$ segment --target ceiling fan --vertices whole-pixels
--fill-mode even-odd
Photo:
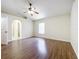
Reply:
[[[28,13],[31,14],[32,17],[34,13],[36,14],[40,14],[36,11],[34,10],[37,9],[32,7],[32,3],[31,2],[27,0],[29,4],[30,7],[28,9]],[[26,13],[25,11],[24,13]]]

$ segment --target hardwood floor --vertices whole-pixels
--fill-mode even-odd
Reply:
[[[2,46],[1,57],[1,59],[77,59],[77,58],[72,47],[70,43],[61,41],[47,39],[41,38],[29,38],[27,39],[19,40],[11,42],[6,46]]]

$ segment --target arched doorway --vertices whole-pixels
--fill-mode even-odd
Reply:
[[[21,38],[21,21],[18,20],[14,20],[12,24],[12,40],[16,40]]]

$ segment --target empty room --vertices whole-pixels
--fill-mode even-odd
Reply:
[[[78,0],[1,0],[1,59],[78,59]]]

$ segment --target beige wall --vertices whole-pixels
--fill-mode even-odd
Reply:
[[[46,37],[47,38],[59,40],[66,41],[70,41],[70,15],[68,14],[60,16],[59,16],[47,18],[45,19],[35,21],[35,22],[34,26],[35,24],[34,29],[35,27],[34,31],[35,29],[34,33],[35,31],[35,36]],[[43,23],[41,22],[45,23],[45,34],[39,34],[38,31],[38,27],[39,23]]]
[[[8,29],[7,27],[8,35],[7,34],[8,40],[7,37],[6,39],[3,39],[2,37],[1,40],[4,41],[7,39],[7,40],[9,41],[12,41],[12,22],[15,20],[20,20],[22,24],[22,38],[27,38],[32,36],[33,31],[33,27],[32,20],[28,19],[26,19],[12,15],[4,13],[3,13],[0,15],[7,17],[3,22],[5,23],[6,19],[8,19],[7,23]],[[4,37],[4,36],[5,35],[1,36]],[[2,19],[1,18],[1,20],[2,20]],[[2,22],[2,24],[3,24],[3,23]],[[1,33],[1,35],[2,35],[2,34]]]
[[[77,2],[78,4],[77,0],[73,3],[71,15],[71,43],[77,55],[78,55],[78,9]]]

